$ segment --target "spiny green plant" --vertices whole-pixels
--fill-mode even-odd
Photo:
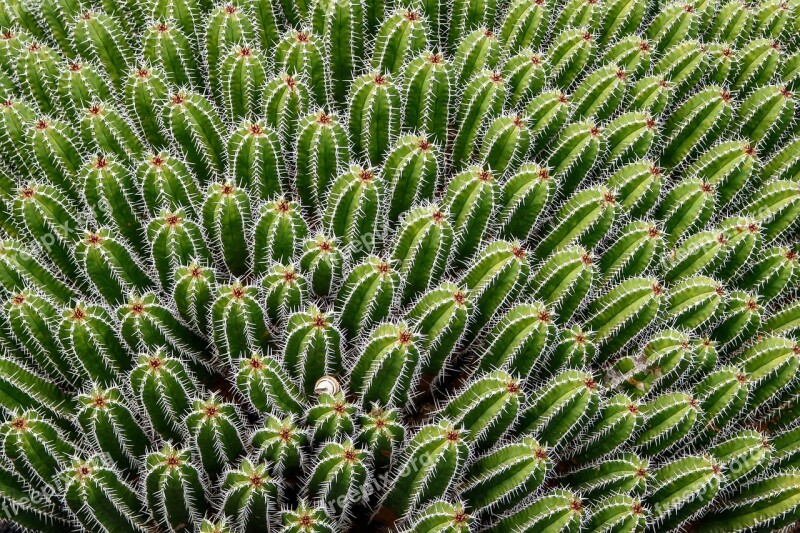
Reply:
[[[776,532],[800,523],[800,114],[800,2],[796,0],[560,0],[153,0],[137,1],[0,0],[0,521],[22,531],[253,533],[407,532]]]

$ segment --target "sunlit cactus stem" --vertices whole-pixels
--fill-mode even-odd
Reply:
[[[185,420],[193,455],[199,460],[205,472],[211,480],[215,480],[221,476],[226,468],[236,464],[245,453],[244,444],[238,430],[242,424],[235,406],[222,402],[212,394],[207,400],[194,400],[190,412]]]
[[[309,239],[304,242],[299,260],[301,270],[306,274],[309,281],[309,287],[314,294],[323,297],[329,297],[342,280],[343,272],[344,256],[337,244],[336,240],[328,238],[323,234],[318,234],[314,237]]]
[[[276,63],[282,71],[297,75],[303,75],[307,77],[313,103],[318,106],[324,106],[327,101],[326,85],[327,59],[323,52],[323,45],[318,35],[311,32],[310,28],[303,28],[296,31],[289,31],[278,44],[275,54]]]
[[[297,127],[296,158],[296,186],[301,205],[308,214],[314,216],[321,215],[322,199],[337,176],[341,167],[348,162],[349,146],[345,129],[337,117],[322,111],[301,118]]]
[[[310,498],[324,507],[331,509],[332,513],[338,524],[344,526],[350,522],[350,515],[353,511],[353,507],[359,503],[361,499],[360,493],[364,484],[369,482],[369,471],[365,463],[367,456],[365,450],[356,447],[352,441],[346,440],[340,443],[334,441],[322,447],[319,451],[316,461],[306,485],[306,490]]]
[[[457,472],[467,460],[468,449],[464,440],[464,432],[456,428],[446,419],[437,424],[423,426],[409,443],[404,452],[402,461],[383,504],[387,512],[395,518],[406,516],[438,497],[449,489]],[[424,453],[429,460],[421,459]]]
[[[241,276],[249,271],[251,263],[251,242],[245,234],[245,227],[249,226],[252,219],[250,198],[245,190],[237,187],[229,181],[215,183],[209,186],[202,209],[202,221],[205,232],[214,252],[222,256],[224,263],[233,275]]]
[[[347,93],[356,75],[356,67],[363,58],[364,46],[363,8],[362,3],[351,0],[316,0],[310,3],[308,17],[315,33],[321,37],[329,57],[330,84],[331,102],[344,108],[348,102]]]
[[[106,530],[135,533],[144,533],[148,528],[145,506],[135,491],[122,479],[117,471],[103,462],[102,455],[85,459],[74,459],[66,472],[65,498],[67,506],[74,514],[84,528],[89,529],[100,527]]]
[[[167,356],[162,352],[155,352],[149,355],[144,354],[139,357],[130,378],[131,386],[137,406],[146,413],[149,423],[156,432],[172,442],[183,442],[187,431],[184,421],[192,406],[191,402],[199,387],[181,361]]]
[[[550,526],[553,521],[558,528],[575,529],[579,528],[584,512],[583,503],[577,495],[569,491],[561,489],[555,489],[544,493],[539,497],[534,499],[526,506],[522,506],[494,523],[492,527],[486,530],[492,533],[498,533],[515,530],[529,532],[537,531],[542,527]]]
[[[434,205],[415,208],[409,211],[401,223],[392,255],[392,259],[397,262],[399,271],[406,280],[403,288],[402,303],[406,304],[438,282],[446,269],[453,243],[453,230],[448,220],[447,214]]]
[[[155,148],[159,149],[168,146],[168,139],[162,127],[162,119],[160,111],[166,102],[169,95],[168,81],[165,74],[162,70],[146,65],[138,65],[130,69],[123,90],[123,100],[134,122],[142,131],[146,140]]]
[[[286,263],[291,262],[297,250],[308,234],[308,226],[301,214],[300,206],[281,196],[261,205],[254,222],[253,239],[253,269],[256,274],[264,273],[272,262]]]
[[[283,355],[283,362],[290,375],[302,384],[302,390],[308,395],[313,394],[320,378],[327,375],[333,376],[342,373],[342,345],[341,335],[337,327],[331,321],[331,317],[312,304],[304,310],[293,313],[287,320],[287,331]]]
[[[530,270],[526,252],[519,243],[512,243],[505,241],[497,241],[487,245],[478,253],[471,266],[464,274],[461,282],[467,291],[469,303],[474,307],[474,314],[468,325],[468,331],[474,333],[487,324],[504,304],[515,299],[522,290],[530,274]]]
[[[70,458],[77,452],[75,446],[50,422],[33,411],[13,412],[8,420],[0,427],[0,446],[10,459],[10,463],[19,477],[36,490],[43,491],[63,490],[62,471],[69,467]]]
[[[291,477],[298,473],[303,462],[307,459],[305,447],[308,443],[306,432],[298,426],[296,417],[291,415],[284,418],[268,415],[262,428],[254,432],[251,441],[252,446],[259,456],[261,460],[270,462],[275,472],[287,477]]]
[[[376,71],[370,74],[365,74],[353,81],[349,99],[349,131],[355,154],[366,159],[371,165],[378,165],[383,159],[400,132],[400,96],[395,83],[388,75]]]
[[[277,527],[277,519],[276,515],[277,507],[278,485],[277,481],[269,475],[267,464],[255,464],[248,459],[244,459],[238,467],[227,472],[220,484],[223,497],[222,508],[223,514],[233,522],[240,524],[240,531],[252,533],[268,528]]]
[[[443,146],[447,139],[447,124],[451,112],[450,108],[453,101],[453,93],[452,66],[439,53],[426,51],[406,65],[403,73],[402,98],[404,111],[403,120],[403,127],[429,134],[432,141]]]
[[[262,200],[273,200],[284,191],[286,183],[286,162],[281,149],[281,139],[277,132],[258,121],[244,121],[234,132],[227,141],[227,150],[230,162],[230,170],[237,185],[244,188]]]
[[[490,331],[485,351],[481,356],[480,369],[484,371],[503,368],[524,379],[529,376],[555,338],[556,328],[552,321],[551,312],[541,303],[535,302],[531,304],[519,304],[510,309]]]
[[[227,164],[227,156],[223,139],[223,131],[224,127],[220,118],[207,98],[197,93],[181,90],[170,95],[164,106],[165,111],[163,117],[165,127],[174,141],[184,152],[194,172],[202,185],[206,185],[225,171]]]
[[[117,387],[107,389],[95,388],[78,398],[80,409],[77,416],[83,430],[92,437],[92,441],[113,461],[118,468],[132,471],[145,454],[148,438],[128,401]]]
[[[207,505],[200,473],[191,460],[191,453],[187,450],[178,449],[167,443],[161,450],[149,454],[146,459],[146,470],[145,485],[147,489],[148,505],[153,511],[157,521],[175,532],[186,524],[199,522],[203,512],[203,508]]]
[[[352,165],[333,181],[327,192],[328,202],[322,220],[323,227],[347,246],[351,256],[355,259],[361,258],[370,253],[381,244],[383,235],[382,204],[384,200],[384,180],[371,168]]]
[[[360,356],[350,371],[350,384],[354,393],[359,397],[365,407],[374,402],[385,406],[402,407],[408,402],[410,390],[416,379],[420,356],[416,335],[406,324],[382,324],[374,329],[367,340]]]
[[[369,332],[373,326],[387,318],[396,293],[400,286],[400,277],[390,264],[376,256],[370,256],[360,264],[356,265],[345,279],[337,295],[336,304],[340,319],[340,325],[345,336],[348,340]]]
[[[213,340],[220,357],[228,364],[235,368],[240,359],[249,357],[252,352],[266,349],[272,334],[268,331],[266,314],[259,301],[257,287],[244,285],[236,282],[228,286],[220,286],[217,291],[216,298],[211,307],[210,319],[214,334]]]
[[[117,324],[115,318],[104,307],[97,305],[87,305],[81,302],[76,302],[74,307],[68,308],[62,312],[58,334],[65,353],[94,383],[110,386],[119,381],[120,377],[130,371],[133,365],[123,341],[116,330]]]
[[[423,385],[431,381],[435,382],[440,378],[455,350],[462,341],[472,309],[472,305],[465,291],[453,283],[445,282],[421,295],[405,316],[405,320],[419,333],[423,349],[426,356],[421,363]]]
[[[439,147],[431,143],[427,136],[404,136],[399,139],[387,155],[383,170],[383,177],[386,184],[386,195],[391,200],[387,215],[391,222],[398,221],[402,213],[409,211],[415,204],[432,199],[438,179],[442,156]]]

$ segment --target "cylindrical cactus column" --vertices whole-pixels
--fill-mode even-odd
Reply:
[[[311,305],[304,310],[293,313],[287,320],[287,333],[283,353],[283,362],[290,375],[302,384],[302,389],[306,395],[312,395],[319,379],[326,375],[335,376],[342,372],[342,344],[341,335],[330,314],[322,312],[317,306]]]
[[[264,310],[270,322],[275,326],[282,326],[290,314],[303,309],[306,305],[308,298],[308,286],[307,281],[295,264],[286,264],[274,263],[261,279],[260,284],[265,303]]]
[[[134,471],[146,452],[148,437],[130,405],[119,388],[114,387],[106,389],[95,388],[78,397],[79,409],[77,416],[82,429],[91,436],[94,444],[113,461],[118,468],[128,471]]]
[[[257,287],[244,285],[236,282],[228,286],[220,286],[217,290],[217,296],[211,307],[210,319],[213,330],[213,342],[221,359],[232,368],[236,367],[240,359],[249,357],[252,352],[267,349],[272,336],[268,328],[266,313],[261,304]]]
[[[507,96],[506,82],[499,72],[486,70],[476,74],[466,86],[462,95],[458,112],[455,118],[456,126],[456,135],[453,141],[452,158],[452,164],[455,169],[459,170],[467,163],[476,148],[475,141],[479,132],[491,119],[500,114]]]
[[[485,349],[481,355],[479,368],[483,371],[502,368],[523,379],[527,379],[542,356],[551,347],[556,335],[556,328],[552,321],[551,312],[539,302],[528,304],[519,304],[514,306],[500,318],[489,333]]]
[[[716,495],[724,478],[720,465],[711,458],[697,456],[688,456],[667,464],[653,473],[652,485],[645,500],[652,510],[652,517],[659,527],[671,527],[671,524],[679,524],[709,504]]]
[[[345,279],[342,286],[337,295],[335,307],[339,314],[341,328],[347,340],[351,340],[370,331],[373,326],[387,318],[391,307],[401,284],[399,274],[392,268],[390,264],[376,256],[370,256],[361,263],[353,268],[350,273]]]
[[[267,464],[255,464],[249,459],[244,459],[238,467],[227,472],[220,484],[223,497],[222,504],[222,514],[227,517],[233,522],[239,524],[240,531],[250,533],[277,528],[277,516],[279,488],[278,482],[269,475]]]
[[[192,453],[198,458],[205,472],[212,481],[220,477],[225,469],[237,463],[244,454],[245,450],[238,428],[242,425],[235,406],[222,402],[213,394],[206,400],[194,400],[191,410],[185,419],[190,439]]]
[[[399,138],[387,156],[382,170],[382,174],[386,187],[386,194],[389,204],[387,211],[387,216],[390,222],[397,222],[403,213],[407,212],[416,204],[432,199],[437,184],[441,158],[441,152],[438,146],[432,144],[426,135],[415,136],[410,135]]]
[[[61,314],[59,337],[68,359],[78,366],[94,383],[109,386],[119,382],[120,378],[130,371],[133,365],[125,346],[117,331],[118,324],[115,318],[104,307],[77,302],[74,307],[65,309]]]
[[[254,431],[251,440],[252,446],[261,460],[271,462],[273,471],[281,474],[284,478],[295,476],[299,472],[302,462],[307,459],[305,447],[308,443],[306,432],[302,427],[298,427],[296,419],[292,414],[282,419],[272,415],[268,415],[262,428]]]
[[[99,526],[106,530],[130,533],[145,533],[149,528],[146,509],[138,494],[124,481],[116,470],[106,465],[100,457],[92,457],[88,459],[75,459],[66,471],[65,501],[68,507],[83,527],[89,529]]]
[[[399,453],[402,448],[406,430],[403,424],[401,412],[397,409],[386,409],[376,406],[361,416],[359,421],[361,428],[357,438],[358,442],[365,445],[370,456],[375,473],[384,472],[391,465],[394,454]]]
[[[164,71],[160,69],[142,65],[138,65],[129,71],[123,91],[123,101],[131,114],[134,121],[144,134],[144,138],[155,148],[159,149],[166,148],[169,143],[164,127],[160,111],[166,103],[169,96],[168,80]]]
[[[447,492],[453,483],[457,474],[468,458],[468,449],[464,439],[465,434],[446,419],[436,424],[426,425],[419,430],[406,447],[403,455],[402,462],[393,478],[387,495],[383,502],[383,509],[378,516],[382,513],[391,521],[400,518],[408,517],[427,503]]]
[[[518,434],[534,436],[542,444],[552,448],[563,447],[581,429],[581,425],[591,420],[597,408],[599,401],[598,385],[590,373],[577,370],[567,370],[547,381],[537,392],[531,395],[531,401],[521,412],[514,431]]]
[[[662,304],[664,290],[658,280],[654,278],[637,277],[623,281],[595,300],[589,306],[590,317],[586,324],[595,332],[594,340],[600,347],[599,359],[603,361],[626,344],[631,339],[656,319]]]
[[[156,216],[163,210],[176,211],[181,209],[193,219],[198,220],[196,216],[201,203],[202,194],[195,178],[182,158],[176,157],[165,151],[149,153],[135,168],[135,176],[141,191],[147,213],[152,217]]]
[[[453,252],[453,260],[458,264],[468,264],[471,259],[483,242],[491,220],[500,191],[492,171],[478,166],[470,166],[455,176],[448,185],[441,203],[447,212],[452,223],[455,236]]]
[[[135,353],[145,350],[157,351],[163,349],[172,354],[186,358],[191,362],[207,360],[207,345],[197,334],[179,320],[173,310],[163,304],[155,294],[147,292],[143,295],[132,294],[126,303],[117,308],[117,318],[119,322],[121,335],[130,349]]]
[[[465,388],[452,397],[442,412],[445,417],[466,430],[465,440],[475,451],[483,451],[491,448],[501,440],[516,419],[519,409],[519,405],[525,401],[519,380],[502,369],[481,374],[471,380]]]
[[[419,363],[421,357],[418,345],[418,336],[405,324],[384,323],[377,326],[370,334],[358,358],[350,371],[350,386],[365,408],[375,402],[378,406],[401,407],[407,404],[411,388],[416,382]]]
[[[324,107],[327,102],[326,80],[327,66],[327,59],[321,39],[308,28],[302,28],[295,31],[288,31],[278,44],[275,53],[275,60],[280,70],[296,75],[305,77],[309,86],[311,98],[314,105]]]
[[[788,470],[783,472],[777,472],[753,481],[738,491],[731,501],[732,505],[714,515],[707,523],[708,531],[716,533],[738,529],[765,527],[781,527],[795,522],[798,508],[797,500],[798,486],[798,473],[794,470]]]
[[[58,338],[58,314],[53,304],[47,299],[29,289],[11,295],[4,304],[4,311],[7,318],[7,326],[17,343],[45,375],[61,382],[76,386],[83,382],[85,378],[73,370],[75,363],[71,358],[72,354],[63,350]]]
[[[286,148],[295,144],[299,119],[307,114],[309,110],[310,91],[304,78],[285,72],[281,72],[270,78],[260,89],[263,93],[262,98],[262,113],[267,124],[278,132]]]
[[[505,241],[496,241],[489,244],[478,253],[471,266],[462,277],[461,283],[466,290],[468,299],[474,310],[467,330],[474,334],[489,322],[503,305],[512,302],[522,290],[530,274],[530,269],[525,251],[519,243],[512,243]]]
[[[383,204],[385,196],[383,179],[372,169],[356,165],[352,165],[334,180],[326,194],[328,198],[327,207],[323,215],[322,224],[325,229],[347,246],[352,258],[359,259],[372,252],[381,245],[383,238]]]
[[[344,109],[347,104],[347,95],[357,70],[357,66],[363,57],[364,47],[364,9],[362,3],[351,0],[317,0],[310,6],[308,17],[315,33],[321,37],[330,60],[329,67],[329,80],[332,102]]]
[[[266,78],[266,59],[262,51],[256,47],[246,44],[240,44],[230,48],[223,57],[219,76],[220,91],[226,115],[229,122],[236,122],[254,114],[261,110],[262,87]]]
[[[534,297],[546,304],[555,314],[553,320],[565,325],[572,317],[597,280],[597,268],[593,257],[583,246],[571,245],[553,253],[540,265],[538,271],[531,276],[528,286]]]
[[[487,531],[494,533],[499,533],[507,531],[523,531],[531,533],[546,527],[554,527],[568,531],[579,529],[585,513],[582,500],[573,492],[561,489],[557,489],[543,493],[540,497],[532,500],[527,506],[523,506],[498,520]]]
[[[249,358],[241,360],[236,378],[236,384],[238,389],[259,412],[274,412],[299,416],[304,413],[307,402],[306,396],[290,377],[282,364],[268,356],[264,357],[258,354],[253,354]]]
[[[168,101],[164,105],[163,120],[172,140],[184,153],[193,171],[202,185],[208,185],[214,178],[223,174],[227,165],[227,155],[223,138],[224,126],[219,116],[207,98],[200,94],[183,90],[169,95]]]
[[[198,523],[207,505],[204,488],[198,468],[192,463],[190,451],[176,448],[168,443],[160,450],[149,454],[146,459],[146,473],[144,483],[147,490],[147,502],[157,521],[166,526],[172,531],[178,531],[186,525]]]
[[[181,361],[168,356],[161,351],[139,356],[135,366],[129,377],[130,385],[138,405],[146,415],[150,426],[165,439],[176,443],[183,442],[187,432],[185,421],[192,407],[192,399],[197,392],[198,386]]]
[[[429,30],[425,16],[414,8],[400,8],[383,20],[375,38],[371,67],[378,71],[396,75],[404,65],[413,57],[426,48]]]
[[[143,38],[142,54],[145,61],[162,69],[167,79],[172,85],[180,87],[187,87],[194,90],[202,88],[202,73],[194,50],[195,44],[182,30],[176,21],[165,19],[156,21],[146,29]]]
[[[341,527],[349,524],[351,520],[350,516],[356,506],[363,503],[362,488],[369,483],[369,470],[366,464],[367,454],[364,449],[356,447],[350,439],[340,442],[332,442],[323,446],[319,452],[313,468],[307,481],[305,489],[310,499],[331,510],[332,515]]]
[[[306,212],[313,217],[321,215],[322,198],[326,195],[331,185],[349,158],[349,145],[346,131],[337,117],[322,111],[301,118],[297,127],[296,158],[296,179],[295,183],[301,204]]]
[[[202,229],[195,221],[188,217],[183,208],[175,211],[162,210],[158,217],[153,217],[147,227],[147,235],[152,251],[152,259],[156,269],[161,287],[168,292],[174,287],[174,281],[178,269],[194,261],[210,264],[212,260],[212,256],[206,245]]]
[[[517,441],[501,446],[485,455],[472,461],[467,469],[462,489],[465,498],[472,503],[480,513],[500,513],[512,508],[523,499],[525,494],[534,492],[543,482],[546,474],[551,466],[551,460],[546,449],[533,438],[523,438]]]
[[[462,341],[472,309],[472,305],[464,291],[459,286],[449,282],[444,282],[439,286],[430,290],[421,296],[406,314],[404,318],[420,335],[420,340],[425,356],[421,362],[422,386],[437,382],[441,378],[449,360],[453,358],[455,348],[459,346]]]
[[[403,72],[402,100],[403,104],[403,127],[429,134],[432,141],[442,146],[447,142],[447,126],[450,114],[450,108],[454,95],[451,66],[441,55],[435,52],[427,51],[408,63]]]
[[[115,16],[100,12],[85,11],[76,17],[72,31],[76,49],[79,55],[85,59],[98,62],[103,68],[113,84],[118,90],[122,88],[127,70],[132,64],[133,52],[118,20]]]
[[[395,239],[395,247],[392,253],[392,260],[397,263],[397,268],[404,281],[401,304],[405,305],[437,283],[446,270],[454,238],[453,230],[448,220],[448,215],[435,205],[417,207],[409,211],[402,221]]]
[[[80,141],[74,130],[69,124],[58,119],[40,115],[27,130],[27,138],[36,168],[42,175],[46,179],[74,202],[79,202],[80,180],[78,179],[83,163],[82,155],[79,147]]]
[[[325,441],[335,441],[353,435],[355,431],[356,414],[357,410],[356,406],[345,400],[343,391],[339,390],[335,392],[329,391],[320,391],[316,404],[310,407],[306,413],[306,422],[309,429],[309,436],[314,447]]]
[[[230,165],[230,171],[236,184],[265,201],[273,200],[283,192],[287,181],[285,157],[281,148],[281,140],[279,134],[271,128],[258,121],[249,122],[245,121],[233,133],[227,141],[227,149]]]
[[[349,102],[349,127],[350,139],[353,144],[354,154],[364,158],[373,166],[379,165],[400,133],[400,96],[394,82],[389,75],[376,71],[370,74],[366,74],[354,80],[350,91]]]
[[[506,237],[523,241],[527,239],[537,226],[555,194],[556,183],[551,177],[548,169],[535,163],[524,163],[513,176],[508,177],[502,185],[496,219],[500,227],[500,234]]]
[[[254,18],[247,5],[231,2],[218,4],[205,18],[205,31],[204,40],[206,55],[206,64],[208,71],[208,84],[215,96],[219,97],[221,90],[220,79],[221,61],[229,47],[248,42],[252,42],[255,38]]]
[[[308,233],[308,226],[300,211],[300,206],[284,197],[279,197],[265,203],[259,207],[253,230],[253,270],[256,275],[265,273],[270,265],[274,262],[287,264],[292,261]]]
[[[207,237],[207,241],[211,243],[214,253],[219,254],[224,264],[234,276],[241,276],[249,271],[251,264],[251,243],[244,229],[250,226],[252,220],[250,198],[246,191],[237,187],[229,181],[215,183],[209,186],[202,209],[203,225]]]
[[[336,240],[328,237],[324,233],[319,233],[314,237],[306,240],[303,244],[299,258],[300,268],[306,275],[309,282],[309,287],[314,294],[323,298],[328,297],[338,288],[343,276],[345,256],[339,248]]]
[[[56,491],[64,489],[62,474],[68,467],[70,459],[76,452],[74,444],[69,440],[50,422],[33,411],[14,412],[0,428],[0,445],[7,456],[17,475],[36,491]]]

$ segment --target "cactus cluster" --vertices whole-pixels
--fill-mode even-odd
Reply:
[[[138,533],[514,532],[589,533],[773,531],[800,523],[800,19],[799,0],[315,0],[0,0],[0,520],[24,531]]]

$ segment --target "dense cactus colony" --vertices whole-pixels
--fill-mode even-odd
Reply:
[[[0,0],[0,519],[30,531],[237,533],[371,531],[417,533],[518,532],[771,531],[800,522],[800,114],[800,2],[792,0],[490,0],[142,0]]]

